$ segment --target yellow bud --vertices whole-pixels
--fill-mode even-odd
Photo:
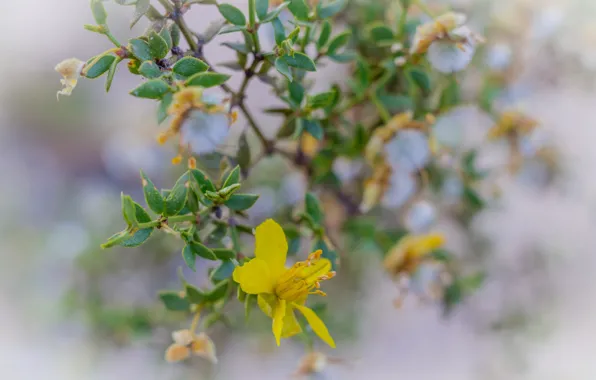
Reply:
[[[181,163],[182,159],[182,155],[178,154],[180,155],[175,156],[177,157],[172,158],[171,162],[173,165],[177,165]]]

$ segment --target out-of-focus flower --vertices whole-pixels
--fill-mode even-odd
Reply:
[[[369,211],[380,202],[389,186],[392,171],[389,165],[382,163],[375,166],[373,176],[365,182],[362,202],[359,209],[364,213]]]
[[[215,152],[225,141],[229,133],[230,124],[235,120],[234,114],[229,112],[229,102],[210,94],[205,94],[202,88],[196,87],[188,87],[174,94],[174,99],[168,110],[168,114],[173,117],[169,129],[159,135],[158,142],[162,144],[175,135],[179,135],[179,145],[181,150],[188,148],[191,152],[201,155]],[[173,160],[181,161],[181,154]]]
[[[418,201],[412,205],[407,211],[405,217],[405,225],[410,232],[415,233],[422,233],[427,231],[434,223],[437,215],[435,207],[429,201]]]
[[[464,25],[466,21],[466,16],[460,13],[448,12],[438,17],[434,20],[426,23],[419,26],[414,37],[410,52],[412,54],[423,54],[428,53],[427,58],[433,67],[437,70],[444,73],[450,73],[462,70],[469,64],[475,51],[476,44],[483,41],[481,37],[471,31],[468,27]]]
[[[410,275],[415,272],[418,266],[424,258],[434,250],[442,247],[445,242],[445,237],[441,234],[435,233],[420,235],[410,235],[403,238],[388,252],[383,264],[385,268],[391,275],[396,276],[402,274]]]
[[[311,253],[305,261],[297,262],[289,270],[285,267],[288,245],[282,228],[274,221],[269,219],[257,227],[255,233],[255,258],[235,269],[233,273],[233,278],[247,294],[258,294],[258,305],[265,314],[273,319],[272,330],[278,346],[281,339],[289,337],[301,332],[301,328],[294,314],[294,310],[300,311],[316,334],[331,347],[335,348],[335,343],[328,331],[326,326],[313,310],[304,305],[308,296],[312,294],[325,295],[320,289],[320,282],[335,277],[335,272],[331,271],[331,262],[325,258],[321,258],[322,250]]]
[[[84,68],[86,63],[76,58],[71,58],[63,61],[56,65],[55,70],[62,75],[63,79],[60,80],[62,85],[63,85],[63,89],[57,92],[57,99],[61,95],[70,96],[73,90],[76,86],[79,79]]]
[[[346,157],[341,156],[334,160],[332,167],[333,173],[337,176],[341,183],[347,183],[354,179],[361,171],[363,166],[363,161],[355,159],[350,159]]]
[[[178,362],[187,359],[192,355],[204,358],[215,364],[218,361],[216,355],[215,346],[210,338],[204,333],[197,334],[196,336],[191,330],[185,329],[172,332],[172,336],[174,343],[167,348],[165,355],[166,362]]]
[[[392,171],[388,181],[388,184],[381,200],[382,207],[383,206],[390,209],[396,209],[402,206],[415,194],[417,187],[417,181],[412,173],[397,169]]]
[[[497,71],[501,71],[507,69],[511,63],[513,54],[511,47],[505,43],[498,43],[492,45],[488,47],[486,54],[485,61],[488,67],[493,70]]]
[[[294,374],[294,376],[299,377],[314,375],[321,373],[326,369],[328,364],[342,363],[343,360],[336,358],[330,357],[323,353],[314,351],[307,354],[302,358],[298,368]]]
[[[306,156],[310,158],[314,157],[320,148],[321,142],[314,137],[310,133],[306,132],[301,135],[300,141],[300,147],[302,151]]]
[[[488,136],[489,140],[495,140],[506,137],[514,137],[527,135],[531,132],[538,126],[538,122],[534,119],[529,117],[522,113],[517,111],[507,111],[502,113],[498,121],[488,132]]]
[[[429,140],[425,134],[419,130],[402,130],[391,140],[384,146],[385,156],[388,163],[395,170],[403,170],[407,172],[415,172],[420,170],[427,164],[431,157],[431,153],[429,144]]]

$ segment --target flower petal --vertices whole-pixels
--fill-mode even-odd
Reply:
[[[190,356],[190,349],[186,346],[181,345],[177,344],[172,344],[167,348],[165,355],[165,360],[169,362],[177,362],[186,359]]]
[[[283,321],[283,327],[281,335],[282,338],[288,338],[300,333],[302,329],[296,318],[296,317],[293,311],[293,306],[288,303],[286,309],[285,315]]]
[[[263,313],[267,315],[268,317],[273,318],[273,311],[275,307],[277,300],[276,296],[269,294],[259,294],[257,298],[257,301],[258,305],[263,312]]]
[[[266,262],[258,258],[254,258],[240,267],[236,267],[233,273],[233,280],[239,283],[243,291],[249,294],[272,293],[273,291],[274,282],[271,275],[270,270]]]
[[[284,319],[286,311],[286,300],[279,300],[275,307],[273,317],[272,330],[276,340],[277,345],[280,346],[280,340],[282,333],[284,323]]]
[[[333,339],[329,333],[327,328],[321,319],[317,316],[315,312],[308,307],[296,304],[293,304],[294,308],[298,309],[304,316],[307,320],[313,331],[326,343],[331,347],[334,348],[336,347]]]
[[[266,262],[270,270],[271,276],[275,281],[285,270],[285,264],[288,247],[285,234],[281,226],[271,219],[268,219],[256,228],[255,256],[260,259]]]
[[[215,364],[218,360],[216,354],[215,346],[212,340],[204,333],[200,333],[191,344],[191,349],[193,354],[200,357],[204,358],[210,361]]]
[[[173,341],[177,344],[186,346],[190,344],[193,340],[193,335],[191,331],[187,329],[182,329],[184,330],[179,330],[172,332],[172,337]]]

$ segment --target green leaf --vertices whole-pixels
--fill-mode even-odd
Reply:
[[[161,70],[157,64],[153,61],[146,61],[141,64],[141,65],[139,69],[139,73],[146,78],[151,79],[159,78],[162,74]]]
[[[250,47],[247,47],[246,43],[242,43],[224,42],[224,43],[220,44],[245,55],[250,53],[251,51]]]
[[[316,71],[316,66],[314,62],[310,57],[303,53],[295,52],[293,57],[288,55],[281,57],[287,64],[289,66],[290,66],[312,72]]]
[[[263,24],[264,24],[272,21],[278,17],[282,10],[286,8],[290,3],[291,2],[287,1],[281,4],[272,11],[269,13],[267,15],[264,19],[260,20],[262,25]]]
[[[223,298],[225,295],[227,291],[229,283],[228,281],[223,281],[219,283],[210,292],[205,294],[205,299],[210,302],[215,302]]]
[[[235,267],[234,263],[230,260],[223,260],[222,264],[216,269],[212,272],[210,276],[211,280],[217,282],[228,279],[232,276]]]
[[[187,78],[199,73],[202,73],[208,70],[209,66],[201,60],[193,57],[184,57],[175,63],[172,69],[174,73],[184,78]]]
[[[250,147],[247,140],[246,133],[247,132],[243,132],[239,139],[239,146],[237,154],[236,159],[241,168],[246,171],[250,167],[251,159]]]
[[[204,245],[200,243],[196,242],[191,242],[189,246],[192,252],[196,255],[208,260],[213,260],[211,261],[217,260],[217,258],[212,250]]]
[[[451,107],[458,105],[461,101],[461,92],[459,84],[455,76],[451,76],[449,79],[449,83],[446,87],[441,94],[439,105],[440,110],[445,110]],[[487,104],[486,91],[482,91],[480,98],[481,106],[486,110],[490,110],[490,107],[487,107],[488,104],[492,104],[492,98]],[[491,94],[496,96],[499,92]]]
[[[282,44],[286,39],[285,29],[282,23],[279,19],[280,18],[276,18],[272,20],[272,25],[274,32],[274,36],[276,43],[278,46]]]
[[[345,46],[349,41],[351,36],[351,32],[350,31],[346,31],[344,32],[339,34],[334,37],[333,38],[329,44],[327,51],[328,56],[329,55],[335,55],[339,49]]]
[[[269,7],[269,0],[256,0],[255,9],[256,7],[256,13],[258,17],[259,20],[263,20],[267,15]]]
[[[182,252],[182,256],[187,267],[196,272],[196,255],[188,244],[183,248]]]
[[[166,43],[169,51],[170,50],[171,50],[173,46],[173,42],[172,37],[170,31],[167,27],[163,27],[159,34],[164,40]]]
[[[318,4],[317,9],[317,16],[322,19],[330,18],[342,11],[347,3],[345,0],[336,0],[323,5],[322,4],[321,0]]]
[[[240,167],[238,164],[229,174],[224,182],[222,186],[224,188],[235,184],[240,183]]]
[[[321,141],[324,137],[324,131],[319,121],[317,120],[307,119],[303,119],[304,130],[307,132],[311,135],[316,139]]]
[[[94,79],[99,77],[108,71],[113,62],[116,60],[116,57],[109,55],[104,55],[91,66],[85,68],[85,77],[90,79]],[[95,59],[95,57],[90,60],[86,63],[89,63]]]
[[[168,310],[175,311],[190,311],[190,304],[186,298],[180,297],[178,293],[174,292],[160,292],[159,296],[164,305]]]
[[[151,50],[151,54],[152,54],[154,58],[161,59],[165,58],[169,51],[168,45],[166,41],[158,34],[154,31],[149,34],[149,39],[148,43]]]
[[[281,57],[275,59],[275,67],[278,72],[283,75],[290,81],[294,80],[293,79],[291,71],[288,65],[285,60]]]
[[[126,240],[120,243],[121,246],[130,248],[139,246],[145,242],[149,238],[155,228],[151,227],[149,228],[141,229],[134,232],[133,236]],[[151,221],[151,217],[149,215],[144,209],[143,207],[136,203],[134,203],[135,207],[137,221],[141,223],[146,223]]]
[[[142,180],[143,190],[146,202],[150,209],[156,213],[160,215],[164,212],[165,207],[165,203],[163,198],[160,192],[145,173],[141,169],[140,173]]]
[[[309,17],[309,8],[305,1],[306,0],[290,0],[288,7],[291,12],[298,20],[307,21]]]
[[[329,40],[331,33],[332,29],[331,24],[328,20],[324,21],[322,25],[320,34],[316,44],[318,49],[320,50],[326,45]]]
[[[328,55],[329,58],[334,61],[340,63],[346,63],[355,60],[358,56],[356,52],[352,51],[344,51],[343,53],[339,54],[332,54]]]
[[[372,39],[376,42],[380,42],[393,41],[395,38],[395,36],[392,29],[385,25],[381,22],[377,22],[370,26],[369,27],[369,32]]]
[[[167,83],[160,79],[152,79],[143,83],[139,86],[131,91],[130,94],[136,97],[142,98],[153,99],[159,99],[163,97],[167,93],[171,90]]]
[[[100,0],[91,0],[91,8],[93,16],[95,20],[98,25],[105,25],[107,20],[107,16],[108,16],[102,1]]]
[[[216,257],[220,260],[227,260],[236,259],[236,254],[234,250],[223,248],[214,248],[212,250]]]
[[[168,116],[168,115],[167,111],[173,100],[173,95],[172,93],[168,93],[164,95],[164,96],[161,100],[157,111],[157,115],[158,123],[160,124],[164,122]]]
[[[138,223],[136,217],[135,203],[132,198],[128,195],[124,195],[124,193],[121,193],[121,208],[123,217],[128,226],[136,226]]]
[[[290,95],[290,99],[294,101],[295,105],[299,107],[303,100],[304,99],[305,91],[302,85],[297,82],[290,82],[288,86],[289,93]]]
[[[433,258],[432,259],[440,262],[444,262],[446,263],[451,261],[452,259],[452,254],[446,250],[444,249],[436,249],[429,254],[429,258]]]
[[[243,31],[242,32],[246,31],[246,27],[245,26],[233,25],[226,25],[219,31],[219,35],[220,35],[237,32]]]
[[[226,82],[230,77],[230,75],[212,72],[202,72],[194,75],[187,80],[186,86],[198,86],[206,88],[218,86]]]
[[[185,287],[186,296],[188,300],[190,303],[195,304],[201,304],[205,302],[205,295],[202,291],[195,287],[189,284],[186,284]]]
[[[172,189],[168,195],[166,199],[166,204],[165,211],[164,215],[169,216],[177,215],[184,207],[187,201],[188,194],[189,190],[189,173],[185,172],[177,181]]]
[[[450,314],[454,307],[462,301],[463,297],[463,290],[459,281],[455,280],[448,286],[444,289],[443,294],[443,313],[446,315]]]
[[[315,195],[311,193],[307,193],[305,199],[305,210],[308,215],[312,218],[314,222],[320,225],[323,223],[323,213],[319,201]]]
[[[324,108],[330,105],[333,100],[335,96],[335,91],[328,91],[330,92],[325,92],[313,95],[308,97],[307,107],[311,109],[315,109]]]
[[[417,86],[422,90],[424,94],[428,94],[431,90],[431,86],[430,79],[427,73],[419,68],[413,68],[408,71],[408,75]]]
[[[219,11],[224,18],[232,24],[239,26],[244,26],[247,22],[245,17],[241,10],[230,4],[220,4],[218,7]]]
[[[137,2],[135,5],[135,12],[130,23],[131,30],[148,11],[151,6],[150,0],[137,0]]]
[[[198,169],[191,169],[190,171],[193,179],[198,186],[202,194],[207,193],[205,192],[210,191],[215,192],[216,190],[215,186],[209,178],[203,172]]]
[[[403,112],[414,109],[414,101],[409,97],[405,95],[395,94],[397,95],[389,94],[382,94],[378,97],[381,102],[390,113],[395,114]]]
[[[465,186],[463,193],[463,197],[466,201],[472,208],[474,210],[479,210],[483,209],[486,205],[485,201],[482,198],[474,189],[468,186],[466,188]]]
[[[260,195],[252,194],[234,194],[224,203],[229,209],[236,211],[242,211],[248,209],[254,205],[258,199]]]
[[[172,23],[169,28],[170,33],[172,40],[172,46],[179,46],[179,44],[181,36],[181,32],[177,24],[173,23]]]
[[[111,66],[110,67],[107,75],[106,82],[105,86],[106,92],[109,92],[112,83],[119,63],[123,60],[119,57],[113,61]]]
[[[153,60],[153,56],[149,45],[146,41],[136,38],[138,39],[132,39],[129,41],[128,50],[131,51],[134,56],[142,62],[144,61]]]
[[[124,241],[130,238],[131,236],[129,231],[127,230],[123,230],[113,235],[104,243],[100,245],[101,249],[105,249],[110,248],[114,246],[119,245]]]

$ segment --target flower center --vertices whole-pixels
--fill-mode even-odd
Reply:
[[[331,267],[330,261],[326,259],[321,259],[322,250],[319,250],[310,254],[307,260],[296,263],[280,277],[275,288],[275,292],[278,297],[287,301],[295,301],[299,299],[304,298],[310,294],[318,294],[324,296],[327,295],[320,290],[320,282],[335,277],[335,271],[330,271]]]

